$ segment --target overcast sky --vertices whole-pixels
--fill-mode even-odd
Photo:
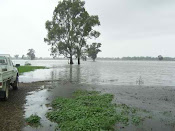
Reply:
[[[101,23],[101,25],[98,29],[101,33],[101,37],[93,41],[96,42],[102,42],[102,52],[98,55],[101,57],[112,57],[135,56],[153,56],[155,57],[159,55],[175,57],[175,0],[86,0],[86,8],[91,15],[98,15]],[[0,0],[0,54],[4,53],[13,56],[16,54],[22,55],[26,55],[28,49],[31,48],[35,49],[37,57],[49,57],[50,55],[49,47],[43,40],[47,33],[45,28],[45,24],[46,20],[51,20],[53,11],[59,0]]]

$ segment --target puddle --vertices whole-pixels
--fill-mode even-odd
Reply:
[[[141,124],[137,126],[133,125],[125,126],[127,127],[119,126],[117,127],[116,125],[116,129],[120,129],[120,131],[174,131],[175,129],[175,127],[168,125],[167,125],[158,118],[154,119],[156,118],[151,118],[153,119],[148,119],[144,120]]]
[[[40,89],[36,91],[30,92],[26,98],[26,103],[24,106],[25,115],[23,116],[26,118],[33,114],[35,114],[41,117],[41,127],[35,128],[28,126],[24,127],[23,130],[24,131],[29,131],[33,130],[40,131],[44,131],[55,130],[55,128],[57,125],[57,124],[52,122],[47,119],[45,115],[48,111],[52,109],[49,105],[55,98],[60,97],[71,97],[72,93],[77,90],[80,89],[86,89],[90,88],[87,86],[83,86],[80,84],[74,84],[67,82],[51,82],[46,85],[43,85]]]
[[[26,101],[24,112],[25,110],[25,118],[30,117],[30,115],[35,114],[39,116],[40,118],[41,116],[41,126],[37,128],[36,129],[37,131],[50,130],[54,130],[57,124],[49,121],[46,117],[45,115],[49,110],[51,108],[46,105],[51,102],[48,98],[47,98],[49,94],[48,93],[47,89],[44,89],[40,88],[43,89],[38,91],[32,92],[30,92],[30,93],[26,98],[27,101]],[[35,130],[35,128],[29,127],[31,126],[28,126],[24,127],[23,131],[28,131]]]

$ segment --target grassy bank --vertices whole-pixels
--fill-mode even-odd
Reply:
[[[46,115],[48,119],[57,123],[58,123],[58,127],[63,131],[75,131],[104,130],[114,130],[115,126],[115,124],[120,124],[127,125],[132,124],[137,125],[146,118],[144,115],[144,117],[137,114],[138,110],[127,106],[123,104],[117,105],[112,103],[113,97],[113,95],[109,94],[101,94],[100,92],[92,91],[77,91],[72,95],[75,97],[71,98],[59,98],[55,99],[52,103],[53,111],[47,113]]]
[[[21,74],[25,72],[28,72],[33,71],[37,69],[45,69],[47,67],[41,66],[22,66],[18,67],[18,71],[20,75]]]

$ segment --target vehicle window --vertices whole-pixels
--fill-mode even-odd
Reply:
[[[4,57],[0,57],[0,65],[7,65],[7,61]]]

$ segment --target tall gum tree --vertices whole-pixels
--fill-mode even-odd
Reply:
[[[80,59],[82,51],[82,49],[86,47],[86,40],[92,37],[99,37],[100,33],[92,29],[93,26],[100,25],[100,23],[98,17],[99,16],[90,16],[84,7],[85,3],[84,1],[78,0],[62,0],[64,1],[59,1],[58,4],[53,13],[53,16],[51,21],[47,20],[45,26],[48,32],[47,37],[43,40],[46,42],[51,46],[51,55],[56,56],[57,54],[62,55],[68,58],[70,58],[70,64],[73,64],[73,56],[76,55],[78,59],[78,64],[80,64]]]

